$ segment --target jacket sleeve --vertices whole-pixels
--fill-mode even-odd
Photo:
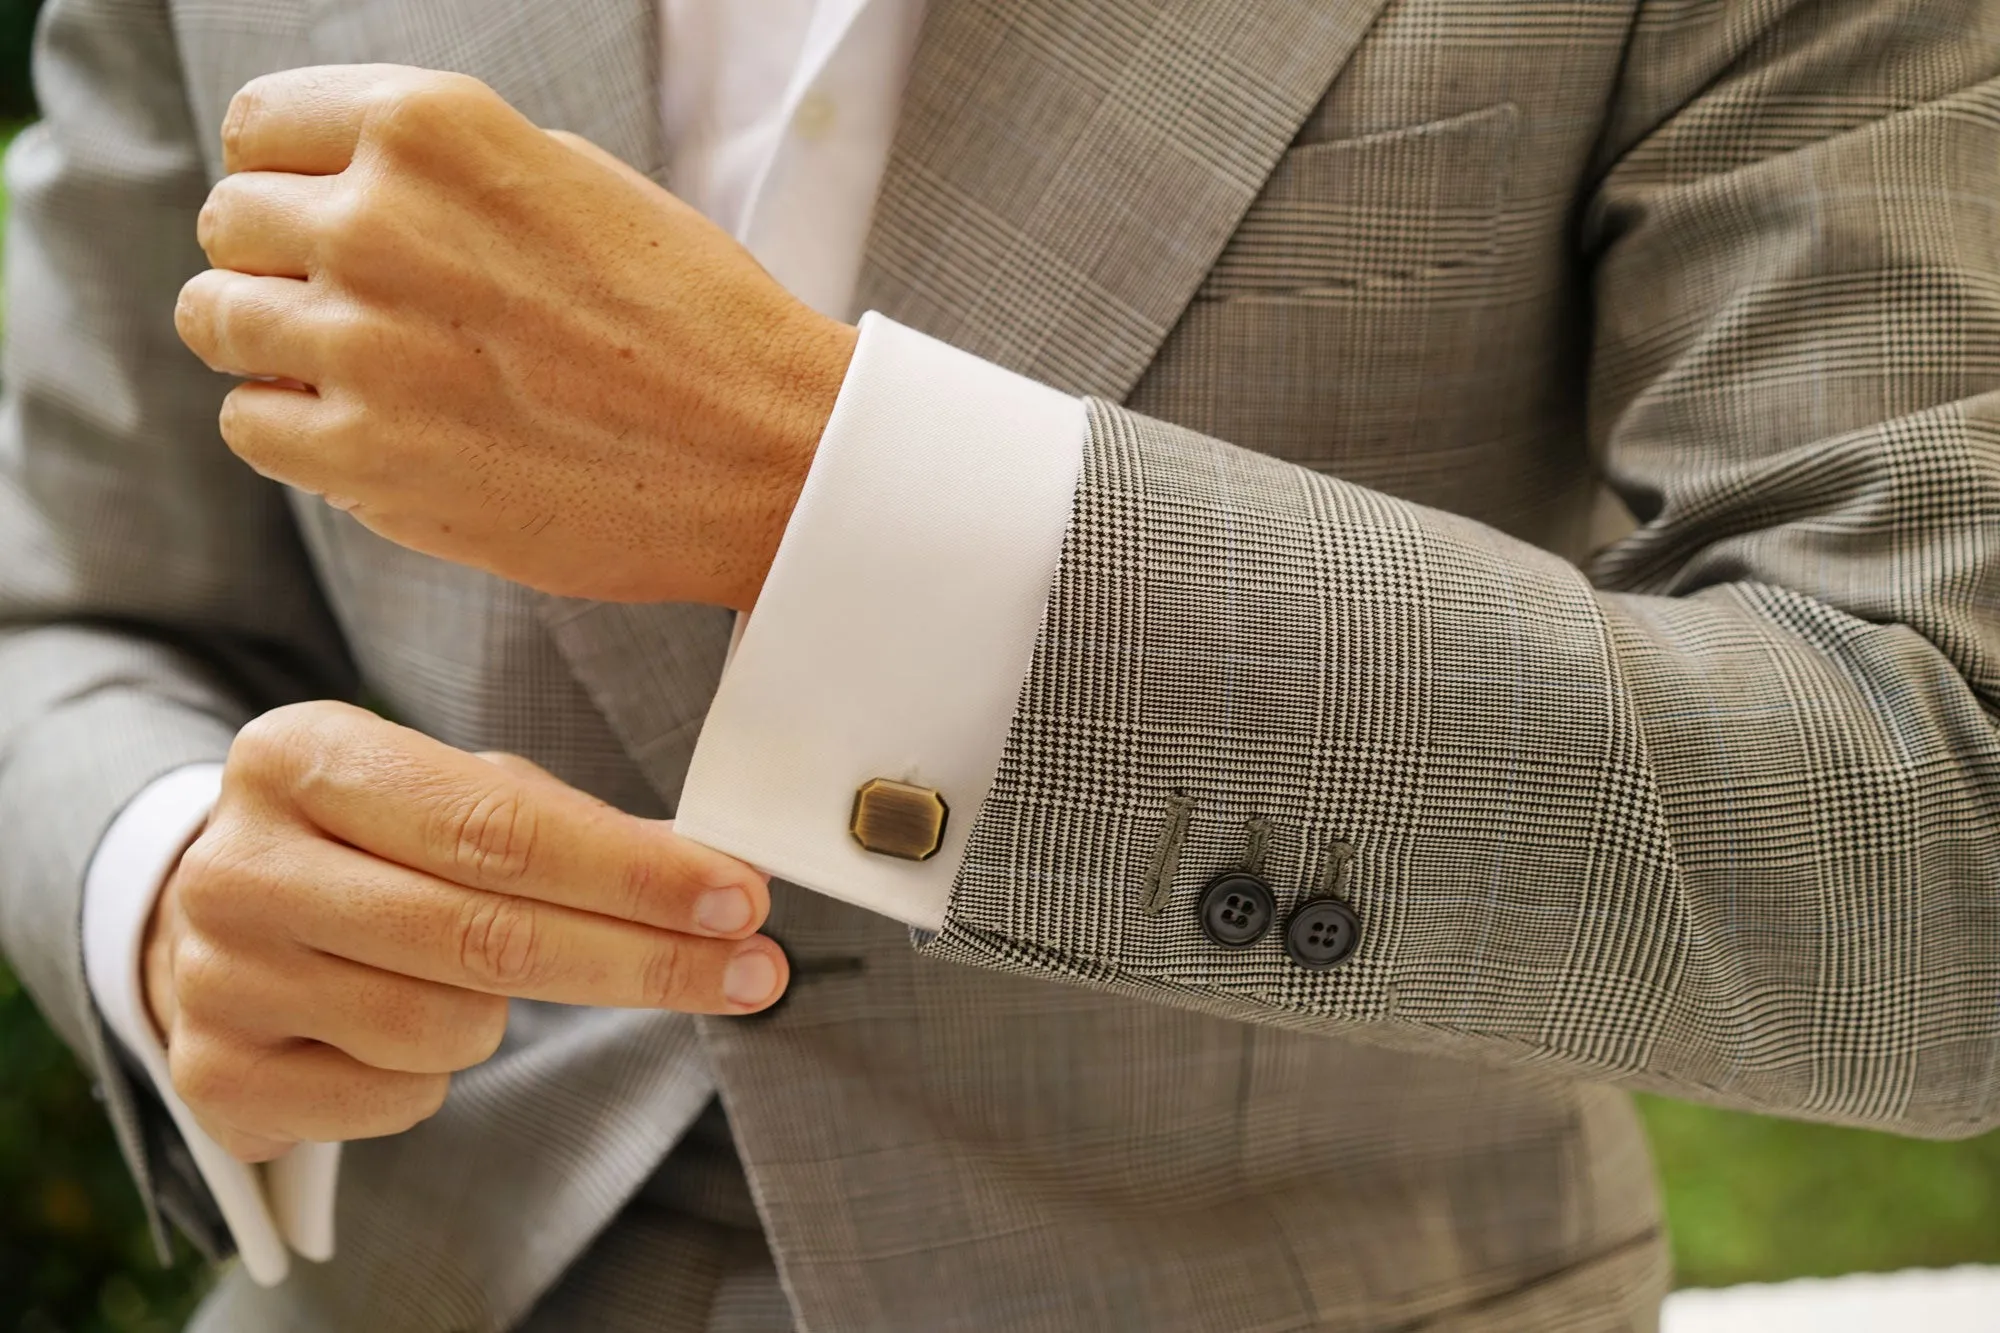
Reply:
[[[205,265],[193,232],[207,188],[165,5],[124,0],[54,0],[43,15],[36,52],[37,88],[46,118],[21,136],[9,155],[5,357],[0,379],[0,946],[42,1010],[98,1078],[143,1194],[195,1225],[205,1208],[196,1179],[167,1179],[150,1168],[186,1157],[106,1039],[86,986],[78,928],[83,876],[100,837],[121,808],[154,778],[189,763],[222,759],[239,724],[278,702],[349,692],[347,659],[307,567],[280,492],[237,462],[220,442],[215,417],[228,382],[208,372],[177,342],[172,315],[179,286]]]
[[[930,955],[1055,977],[1233,1017],[1476,1060],[1520,1062],[1742,1108],[1947,1137],[2000,1126],[2000,201],[2000,11],[1977,0],[1774,2],[1642,8],[1597,181],[1580,204],[1580,260],[1593,266],[1592,445],[1640,526],[1585,571],[1486,528],[1097,403],[1064,553],[1005,754]],[[1277,924],[1248,950],[1220,950],[1198,926],[1196,896],[1257,842]],[[1345,895],[1361,923],[1359,948],[1330,971],[1295,966],[1283,944],[1288,913],[1322,888]]]

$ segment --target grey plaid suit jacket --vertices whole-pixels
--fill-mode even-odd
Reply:
[[[781,885],[773,928],[802,963],[797,995],[768,1021],[520,1007],[508,1045],[418,1131],[349,1150],[338,1259],[267,1295],[225,1282],[217,1328],[502,1329],[590,1243],[714,1091],[723,1097],[796,1318],[809,1329],[1618,1329],[1651,1327],[1664,1272],[1647,1161],[1621,1086],[1912,1133],[1967,1134],[2000,1122],[2000,169],[2000,7],[1987,0],[933,0],[864,273],[862,303],[1095,401],[1081,493],[1003,764],[940,934],[914,943],[885,922]],[[221,384],[177,347],[170,320],[229,94],[255,73],[304,63],[386,59],[476,73],[542,123],[576,130],[657,174],[653,0],[54,0],[41,56],[47,123],[16,148],[0,504],[0,939],[39,1001],[97,1072],[148,1196],[178,1197],[87,1003],[76,936],[80,874],[107,820],[152,776],[221,754],[259,708],[358,686],[452,744],[513,749],[630,810],[671,810],[726,640],[713,610],[562,603],[407,553],[240,468],[213,430]],[[1243,858],[1247,821],[1268,821],[1264,869],[1288,909],[1347,845],[1363,943],[1342,969],[1297,970],[1275,940],[1225,955],[1196,929],[1199,886]],[[1630,509],[1629,531],[1593,556],[1592,515],[1606,493]]]

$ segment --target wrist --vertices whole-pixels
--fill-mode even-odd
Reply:
[[[858,338],[857,328],[803,309],[797,327],[782,338],[757,397],[767,407],[757,427],[759,442],[751,451],[758,460],[755,480],[748,483],[748,514],[739,534],[742,545],[739,558],[729,562],[734,576],[720,601],[734,610],[749,610],[756,602],[797,503],[851,363]]]

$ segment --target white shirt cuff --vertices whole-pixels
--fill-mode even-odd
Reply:
[[[1087,423],[1083,402],[870,313],[862,319],[855,356],[755,610],[743,623],[698,743],[676,818],[677,831],[796,883],[930,931],[940,928],[966,841],[998,766],[1058,562],[1081,466]],[[865,852],[848,831],[856,789],[876,777],[937,789],[949,810],[940,851],[920,863]]]
[[[177,1127],[232,1234],[247,1272],[263,1286],[282,1282],[289,1268],[288,1248],[316,1261],[333,1255],[333,1217],[340,1145],[304,1143],[279,1160],[258,1168],[236,1161],[202,1130],[173,1088],[164,1049],[145,1006],[141,969],[145,928],[158,895],[184,849],[207,820],[220,792],[222,765],[197,763],[158,777],[118,814],[98,846],[86,873],[82,914],[85,973],[92,997],[111,1032],[143,1066]]]

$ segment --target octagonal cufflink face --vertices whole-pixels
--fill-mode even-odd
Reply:
[[[849,831],[866,851],[916,861],[928,860],[941,846],[949,810],[939,791],[878,777],[862,785],[855,793]]]

